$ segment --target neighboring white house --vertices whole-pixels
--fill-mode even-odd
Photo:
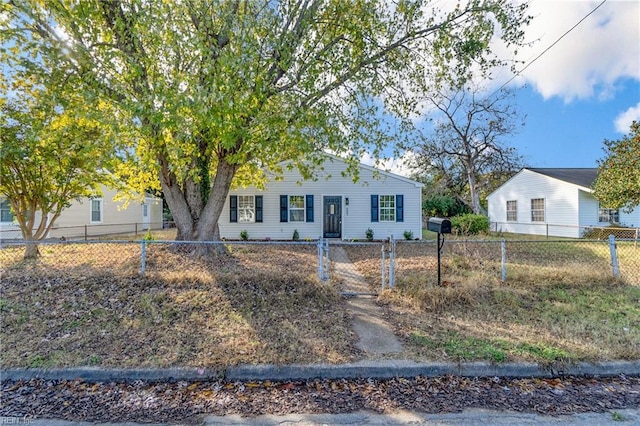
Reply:
[[[359,179],[355,184],[350,176],[343,175],[347,169],[345,162],[334,156],[328,156],[321,171],[317,173],[315,180],[304,180],[297,170],[285,170],[281,180],[269,180],[263,190],[251,187],[232,190],[228,196],[219,222],[221,237],[228,239],[239,239],[241,231],[246,231],[250,239],[290,240],[297,229],[300,239],[317,238],[366,239],[367,228],[372,230],[374,239],[385,239],[391,236],[401,240],[405,231],[411,232],[415,238],[421,238],[422,227],[421,198],[422,184],[398,175],[378,170],[364,164],[359,164]]]
[[[103,186],[101,197],[83,199],[79,201],[73,201],[70,207],[63,210],[49,233],[48,238],[72,238],[110,234],[126,233],[148,229],[157,229],[162,228],[162,199],[146,195],[143,203],[131,201],[125,207],[125,202],[113,200],[117,193],[116,191]],[[19,227],[10,209],[10,204],[6,198],[0,195],[0,239],[22,239]]]
[[[559,236],[566,237],[581,237],[586,227],[597,227],[608,226],[613,223],[631,227],[640,227],[640,208],[636,207],[632,212],[626,213],[622,210],[603,208],[594,197],[591,187],[597,176],[597,168],[524,168],[487,197],[489,218],[492,229],[505,232]]]

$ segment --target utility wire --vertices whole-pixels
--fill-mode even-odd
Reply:
[[[506,82],[492,93],[489,98],[496,94],[517,77],[553,47],[577,27],[585,20],[607,2],[607,0],[603,0],[603,1],[587,14],[555,41],[519,71]]]

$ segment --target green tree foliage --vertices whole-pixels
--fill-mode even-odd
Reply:
[[[624,208],[628,211],[640,205],[640,123],[634,121],[630,128],[630,133],[619,140],[614,141],[604,140],[606,157],[599,161],[599,173],[594,185],[594,194],[603,206],[610,208]]]
[[[423,210],[426,215],[431,217],[435,216],[446,217],[450,217],[459,215],[470,212],[470,209],[462,202],[457,198],[451,195],[440,195],[436,194],[426,198],[423,202]]]
[[[86,114],[77,116],[73,115],[87,106],[79,99],[69,99],[59,102],[54,93],[49,92],[40,87],[31,85],[29,80],[14,76],[10,99],[5,96],[0,97],[0,193],[8,199],[25,241],[38,241],[45,237],[63,210],[75,199],[96,194],[100,189],[100,183],[110,183],[111,176],[104,173],[114,150],[114,142],[99,121]],[[26,245],[25,258],[38,257],[37,243]]]
[[[457,233],[464,235],[476,235],[482,233],[488,233],[489,229],[489,221],[487,216],[474,214],[470,214],[472,213],[454,217],[451,219],[452,229]]]
[[[78,90],[88,96],[111,101],[139,134],[136,146],[131,147],[123,175],[136,176],[135,167],[156,173],[178,229],[178,239],[210,240],[219,238],[218,221],[231,185],[260,184],[264,166],[277,172],[285,159],[309,178],[321,163],[324,150],[347,157],[354,175],[357,161],[366,150],[377,155],[393,138],[379,123],[380,110],[407,117],[418,104],[409,91],[412,82],[450,82],[468,79],[472,70],[485,70],[499,61],[488,49],[490,39],[500,36],[509,47],[522,44],[522,25],[527,24],[526,5],[498,0],[472,0],[458,5],[402,0],[394,3],[383,0],[179,1],[62,1],[10,0],[4,14],[9,17],[5,37],[21,49],[13,66],[27,66],[43,55],[54,57]]]

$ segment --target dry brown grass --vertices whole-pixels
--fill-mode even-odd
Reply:
[[[362,355],[354,348],[355,337],[337,287],[317,282],[317,253],[314,245],[244,245],[227,242],[228,255],[197,258],[187,253],[191,250],[162,243],[147,244],[146,276],[140,276],[140,243],[113,243],[87,244],[75,242],[41,246],[42,255],[36,262],[23,262],[21,248],[0,249],[2,284],[0,288],[0,366],[46,367],[88,365],[123,367],[199,366],[212,368],[243,363],[302,363],[351,361]],[[447,244],[443,253],[442,286],[437,286],[435,244],[398,243],[397,287],[379,296],[397,333],[404,339],[405,351],[398,356],[420,360],[487,360],[494,361],[523,360],[547,363],[584,360],[635,359],[640,352],[640,286],[611,279],[607,244],[556,245],[548,243],[538,245],[509,242],[508,282],[500,283],[499,245],[465,243]],[[354,265],[366,276],[373,292],[380,289],[380,245],[345,246]],[[632,244],[618,243],[622,271],[633,271],[636,264],[640,274],[640,257]]]
[[[500,245],[466,244],[461,243],[444,247],[442,269],[442,286],[437,285],[436,244],[398,244],[396,266],[396,289],[383,291],[378,300],[386,306],[398,334],[403,336],[407,357],[423,360],[490,360],[498,362],[510,360],[536,361],[546,363],[584,360],[637,359],[640,352],[640,286],[612,279],[608,256],[608,246],[588,243],[570,246],[548,244],[538,245],[513,245],[510,249],[507,283],[500,283]],[[380,257],[373,258],[373,247],[346,247],[349,256],[361,272],[369,277],[372,289],[379,289],[379,278],[370,271],[379,270]],[[620,261],[630,261],[630,250],[622,251],[626,257]]]
[[[357,352],[353,346],[355,336],[351,330],[343,302],[336,288],[321,284],[313,274],[317,255],[314,249],[298,246],[279,246],[274,250],[259,246],[231,247],[230,254],[204,259],[173,252],[167,244],[149,246],[146,277],[138,276],[139,265],[131,260],[140,254],[138,245],[70,245],[44,247],[43,256],[34,264],[25,264],[16,259],[11,263],[11,253],[3,250],[2,264],[4,269],[0,299],[2,353],[0,359],[1,367],[50,367],[88,365],[131,367],[193,366],[218,367],[243,363],[302,363],[351,361]]]

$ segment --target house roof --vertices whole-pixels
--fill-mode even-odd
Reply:
[[[598,168],[527,168],[528,170],[550,177],[570,183],[587,188],[590,188],[596,179],[598,172]]]
[[[413,185],[420,188],[424,187],[424,184],[404,176],[385,170],[381,169],[359,162],[358,167],[378,174],[384,176],[399,180]],[[336,161],[346,164],[345,159],[341,158],[338,156],[330,153],[324,152],[323,155],[327,160],[331,162]],[[280,163],[285,164],[290,161],[286,160]]]

